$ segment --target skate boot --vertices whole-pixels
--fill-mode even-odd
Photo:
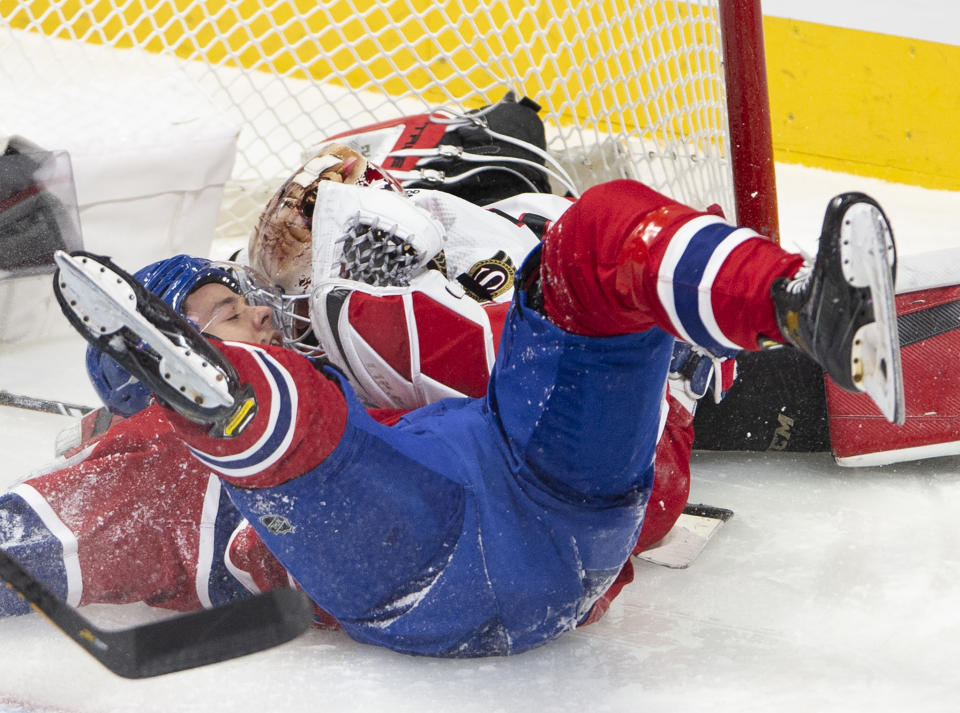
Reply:
[[[891,228],[880,206],[872,199],[861,193],[846,193],[833,198],[827,207],[815,263],[812,267],[805,267],[792,279],[781,278],[773,284],[771,292],[781,333],[791,343],[819,363],[838,386],[849,391],[867,393],[889,421],[902,425],[905,414],[902,376],[893,286],[896,263],[895,249]]]
[[[63,312],[74,328],[90,343],[107,354],[151,389],[159,400],[194,422],[212,425],[210,434],[217,437],[231,437],[239,434],[257,411],[250,385],[241,388],[235,368],[203,335],[184,318],[107,258],[80,252],[69,254],[58,250],[54,257],[58,267],[54,277],[54,291]]]

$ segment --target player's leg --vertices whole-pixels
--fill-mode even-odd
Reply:
[[[843,194],[828,204],[816,263],[803,273],[803,257],[789,253],[750,230],[729,225],[716,216],[691,210],[635,182],[619,181],[590,189],[548,232],[544,239],[542,284],[545,313],[562,328],[578,334],[613,335],[659,326],[680,338],[719,354],[776,342],[794,344],[821,365],[844,388],[868,392],[892,419],[902,398],[897,397],[899,360],[892,309],[892,274],[895,264],[892,236],[886,217],[873,200],[861,194]]]
[[[756,349],[759,334],[779,334],[769,288],[775,278],[794,275],[803,263],[803,257],[790,254],[756,232],[727,224],[720,216],[695,210],[674,201],[635,181],[615,181],[592,188],[553,225],[544,237],[542,258],[544,307],[547,317],[569,332],[594,336],[608,336],[641,331],[655,325],[679,337],[715,350]]]
[[[385,427],[373,421],[337,373],[290,350],[231,342],[210,343],[182,317],[110,262],[91,256],[57,256],[63,264],[56,284],[75,299],[62,298],[62,303],[81,333],[148,385],[160,401],[172,407],[166,415],[195,458],[219,475],[231,493],[232,501],[285,568],[318,604],[345,624],[363,628],[372,616],[383,622],[403,612],[406,600],[440,574],[454,551],[471,550],[473,543],[457,548],[465,519],[477,516],[466,504],[465,484],[446,475],[475,474],[478,468],[458,453],[458,439]],[[489,607],[477,607],[451,626],[453,641],[424,644],[426,648],[456,643],[456,632],[484,623],[469,618],[489,616]],[[117,285],[123,298],[111,297]]]
[[[588,502],[648,495],[652,474],[649,470],[665,415],[664,389],[674,338],[659,328],[602,338],[573,334],[548,320],[532,303],[536,299],[529,289],[520,289],[507,320],[486,396],[515,454],[546,487],[569,499]],[[521,284],[525,284],[525,276],[538,267],[538,253],[532,254],[521,269]]]
[[[639,554],[655,545],[666,536],[682,513],[688,498],[690,482],[690,458],[693,439],[692,415],[679,400],[669,396],[669,410],[664,431],[657,444],[654,466],[654,478],[641,529],[633,549],[633,554]],[[612,602],[634,578],[633,562],[628,558],[613,583],[594,604],[588,616],[580,625],[594,623],[603,617]]]

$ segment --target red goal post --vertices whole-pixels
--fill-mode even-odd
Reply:
[[[57,143],[57,134],[86,122],[117,137],[167,113],[170,95],[153,88],[175,86],[176,100],[191,104],[191,113],[237,127],[237,160],[225,191],[219,231],[244,235],[276,186],[299,165],[302,149],[325,137],[359,126],[442,107],[463,112],[494,102],[511,90],[541,104],[550,153],[557,157],[580,188],[621,176],[642,180],[676,199],[701,207],[718,202],[730,218],[777,239],[777,213],[759,0],[404,0],[144,0],[122,3],[99,0],[5,0],[0,7],[0,91],[9,98],[0,131],[33,136],[37,142]],[[73,118],[50,109],[60,105],[75,111]],[[98,107],[110,106],[111,117],[97,116]]]
[[[730,133],[732,182],[738,222],[779,243],[779,225],[770,115],[760,0],[720,0],[719,5],[722,31],[722,42],[727,90],[728,125]]]

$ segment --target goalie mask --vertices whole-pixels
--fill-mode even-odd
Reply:
[[[314,281],[314,256],[319,249],[331,262],[332,275],[375,285],[381,280],[386,284],[397,284],[404,279],[401,275],[420,268],[442,249],[442,228],[409,204],[398,182],[356,151],[340,144],[329,144],[310,159],[281,186],[264,209],[248,244],[248,259],[252,268],[283,290],[276,303],[284,335],[284,345],[308,356],[323,354],[310,329],[308,294]],[[412,224],[417,231],[427,224],[429,237],[414,247],[403,227]],[[325,225],[315,224],[315,217],[321,215]],[[328,187],[335,196],[324,193]]]
[[[339,144],[330,144],[323,148],[291,176],[272,197],[261,214],[248,244],[249,264],[289,294],[295,295],[307,293],[311,280],[311,252],[312,226],[318,186],[321,181],[386,189],[402,192],[400,186],[382,170],[370,163],[358,152]]]

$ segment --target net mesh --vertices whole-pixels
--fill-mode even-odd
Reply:
[[[137,111],[203,133],[202,115],[239,128],[237,160],[225,192],[218,234],[246,235],[269,196],[300,162],[302,148],[337,132],[443,106],[459,113],[497,101],[509,90],[540,103],[550,152],[562,162],[579,189],[620,176],[640,179],[678,200],[700,207],[716,202],[734,216],[717,0],[266,0],[0,0],[0,83],[6,97],[17,97],[17,125],[0,127],[15,134],[49,117],[94,116],[91,137],[109,135],[111,143],[138,132]]]

